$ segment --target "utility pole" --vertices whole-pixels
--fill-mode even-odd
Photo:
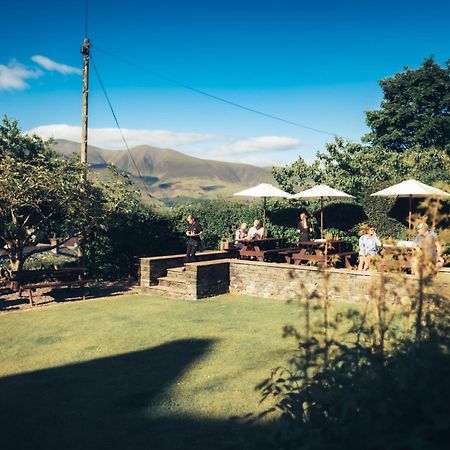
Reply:
[[[87,179],[87,156],[88,134],[88,102],[89,80],[89,69],[90,47],[90,42],[88,38],[85,38],[82,45],[81,50],[83,57],[84,62],[83,73],[82,114],[82,129],[81,152],[80,159],[81,163],[85,165],[82,175],[83,189],[85,183]]]
[[[87,173],[87,157],[88,135],[88,103],[89,81],[89,69],[90,47],[90,40],[86,37],[81,48],[81,53],[83,56],[84,67],[83,65],[83,80],[82,103],[82,132],[81,147],[80,160],[84,167],[83,167],[81,175],[81,194],[83,197],[86,191]],[[86,235],[84,226],[79,239],[78,252],[79,263],[84,266],[85,248],[85,237]]]

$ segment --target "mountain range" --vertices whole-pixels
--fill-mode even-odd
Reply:
[[[235,192],[263,182],[273,183],[273,177],[269,168],[263,168],[247,164],[224,162],[204,159],[193,157],[172,149],[165,149],[144,145],[140,145],[129,150],[108,150],[88,145],[88,162],[91,168],[102,176],[106,174],[108,164],[114,164],[119,172],[123,172],[129,175],[139,190],[149,192],[152,196],[166,204],[174,204],[182,200],[206,198],[214,198],[220,196],[230,196]],[[65,157],[73,153],[80,154],[80,143],[60,139],[55,141],[54,150]]]

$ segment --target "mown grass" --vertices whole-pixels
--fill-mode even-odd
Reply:
[[[265,427],[253,427],[228,420],[231,416],[239,416],[258,410],[259,394],[254,387],[269,374],[271,368],[285,363],[293,350],[294,341],[281,338],[282,325],[298,323],[299,308],[282,301],[225,295],[200,302],[190,302],[143,296],[127,296],[61,305],[0,316],[0,397],[3,404],[0,425],[7,433],[10,448],[212,448],[261,448],[269,445]],[[345,309],[349,306],[340,304],[334,309]]]

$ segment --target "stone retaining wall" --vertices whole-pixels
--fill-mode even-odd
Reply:
[[[229,274],[230,264],[230,260],[222,260],[224,261],[203,262],[188,265],[186,272],[189,273],[189,279],[193,274],[192,279],[194,282],[188,284],[188,293],[190,298],[195,298],[200,299],[215,296],[229,292],[230,279]]]
[[[333,300],[350,301],[360,301],[367,300],[371,291],[378,289],[381,284],[381,274],[374,272],[366,272],[362,273],[347,269],[329,269],[325,271],[313,266],[296,266],[288,264],[268,263],[261,263],[252,261],[232,260],[230,264],[230,293],[251,296],[281,299],[285,300],[298,298],[310,294],[315,290],[323,296],[326,284],[328,287],[328,292]],[[396,300],[402,300],[402,297],[409,297],[407,288],[414,288],[416,281],[411,275],[401,274],[389,275],[385,273],[384,286]],[[450,292],[450,271],[440,271],[435,280],[435,284],[439,292],[443,294]]]
[[[380,274],[376,272],[368,272],[360,273],[353,270],[343,269],[329,269],[325,272],[317,267],[228,259],[229,253],[217,251],[198,254],[202,261],[198,263],[187,264],[185,273],[188,279],[187,298],[194,299],[204,298],[222,294],[227,292],[240,295],[280,299],[284,300],[299,298],[316,290],[323,296],[325,285],[329,287],[329,294],[333,300],[352,301],[360,301],[368,299],[370,292],[381,286]],[[141,258],[141,285],[143,289],[157,281],[157,276],[164,276],[168,268],[180,266],[185,255],[175,255],[170,257],[148,258]],[[408,288],[414,287],[416,282],[411,275],[401,274],[391,275],[391,280],[385,278],[384,284],[387,288],[394,285],[390,295],[400,300],[404,297],[408,297]],[[450,272],[447,268],[439,272],[435,280],[435,284],[440,294],[446,294],[450,292]]]
[[[167,269],[183,266],[185,259],[185,254],[176,254],[178,255],[173,255],[154,257],[140,258],[140,283],[141,287],[147,287],[157,283],[157,277],[167,276]],[[206,251],[197,253],[196,255],[199,262],[230,258],[230,253],[226,251]]]

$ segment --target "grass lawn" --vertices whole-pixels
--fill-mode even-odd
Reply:
[[[299,323],[299,307],[282,301],[225,295],[200,302],[192,302],[134,295],[66,304],[7,314],[0,316],[0,412],[1,448],[41,448],[194,449],[269,448],[267,436],[269,425],[250,426],[230,420],[230,416],[239,416],[258,410],[259,395],[254,386],[268,376],[271,368],[286,362],[295,345],[294,341],[281,338],[282,325]],[[346,309],[349,305],[341,305],[336,308]]]

